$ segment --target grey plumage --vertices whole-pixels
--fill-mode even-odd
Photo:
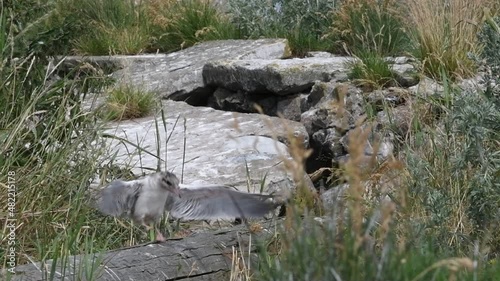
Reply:
[[[122,216],[125,210],[131,210],[133,207],[138,194],[139,194],[140,185],[136,183],[136,184],[131,185],[121,180],[117,180],[112,182],[109,186],[101,191],[101,197],[99,203],[99,208],[103,213],[114,216]]]
[[[179,179],[171,172],[159,172],[137,180],[129,181],[118,180],[113,182],[106,188],[101,191],[101,197],[98,202],[98,207],[100,211],[107,215],[128,217],[141,224],[149,224],[158,221],[165,211],[169,211],[172,217],[187,220],[200,220],[246,218],[262,217],[277,206],[272,195],[252,194],[232,190],[222,186],[199,187],[195,189],[179,188]]]
[[[213,186],[194,189],[180,189],[180,197],[168,197],[166,204],[166,208],[174,218],[180,218],[188,220],[201,220],[222,219],[245,218],[254,218],[263,216],[276,207],[271,195],[253,194],[240,192],[221,186]]]

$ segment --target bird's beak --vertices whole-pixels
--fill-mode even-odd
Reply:
[[[173,191],[173,193],[179,197],[180,198],[181,197],[180,190],[179,188],[175,188]]]

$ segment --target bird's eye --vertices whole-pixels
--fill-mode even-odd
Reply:
[[[171,181],[166,179],[167,178],[162,178],[162,181],[168,186],[172,186],[172,182]]]

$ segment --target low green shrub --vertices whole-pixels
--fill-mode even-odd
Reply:
[[[232,16],[234,22],[241,31],[244,36],[252,38],[268,37],[275,38],[285,38],[289,41],[293,54],[301,56],[309,51],[322,50],[332,50],[333,46],[331,38],[327,36],[328,30],[332,23],[331,13],[336,8],[338,1],[334,0],[306,1],[275,1],[259,0],[255,1],[233,0],[229,0],[230,7],[229,11]]]
[[[490,258],[500,255],[500,242],[496,234],[500,221],[500,197],[498,175],[500,164],[499,144],[500,140],[500,109],[495,97],[485,94],[484,89],[464,90],[447,87],[443,99],[438,100],[428,99],[424,102],[440,109],[440,116],[435,118],[433,123],[421,127],[419,131],[409,138],[407,155],[408,170],[412,178],[409,189],[411,202],[415,202],[429,226],[429,230],[444,243],[466,253],[476,240],[485,248],[484,255]],[[417,121],[422,116],[415,115]]]
[[[500,16],[493,17],[490,15],[488,15],[487,19],[483,26],[483,28],[479,31],[478,38],[483,47],[480,57],[485,61],[479,63],[486,67],[488,71],[491,71],[490,76],[491,79],[495,79],[496,77],[497,83],[500,79]]]

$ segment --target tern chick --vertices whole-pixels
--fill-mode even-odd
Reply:
[[[158,172],[136,180],[129,181],[115,180],[107,187],[102,189],[98,203],[98,208],[103,214],[119,217],[127,217],[150,230],[160,219],[165,211],[169,211],[173,218],[188,220],[212,220],[217,219],[252,218],[261,217],[279,205],[275,201],[273,195],[254,194],[235,191],[222,186],[198,187],[194,189],[180,188],[178,178],[171,172]],[[163,235],[157,230],[156,235],[156,241],[165,241]]]

